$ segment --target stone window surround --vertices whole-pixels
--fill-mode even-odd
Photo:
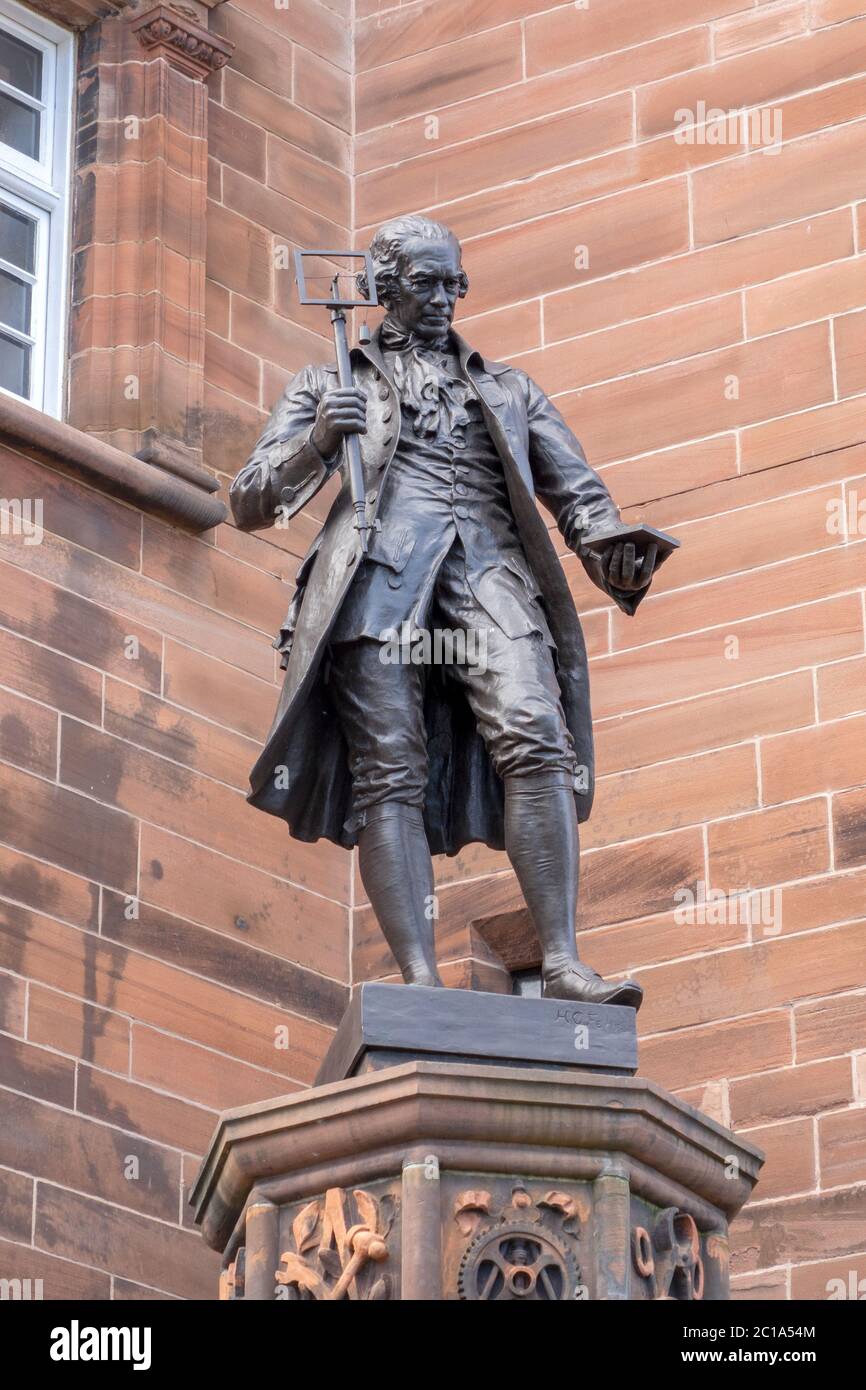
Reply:
[[[201,464],[200,448],[196,449],[195,431],[200,428],[203,363],[195,348],[204,340],[190,312],[191,325],[182,354],[171,353],[163,342],[146,342],[140,350],[148,372],[138,431],[110,439],[113,431],[98,427],[98,434],[67,420],[58,420],[13,397],[0,397],[0,439],[59,470],[79,477],[92,486],[196,533],[220,524],[228,513],[217,495],[218,482]],[[165,130],[172,92],[200,82],[229,59],[233,46],[206,30],[208,11],[223,0],[173,0],[166,4],[135,4],[135,0],[26,0],[32,10],[78,32],[83,44],[92,25],[121,18],[131,28],[154,80],[149,84],[147,116],[157,116],[156,125]],[[206,92],[181,104],[197,124],[187,134],[204,146],[205,153],[188,181],[191,200],[201,195],[201,227],[194,229],[187,258],[192,304],[202,310],[205,272],[203,224],[206,195]],[[169,419],[165,402],[171,397],[182,399],[192,438],[178,438],[177,411]],[[100,188],[97,180],[88,211],[90,229],[103,214],[111,216],[106,197],[99,207]],[[115,356],[110,350],[80,354],[99,362],[103,397],[105,366]],[[157,299],[166,289],[158,281],[147,289]],[[74,118],[80,140],[82,115],[80,108]],[[127,363],[117,365],[116,372],[125,372]],[[74,328],[77,309],[74,304],[71,313]],[[164,372],[169,372],[170,387],[165,386]],[[97,117],[96,140],[102,135]]]

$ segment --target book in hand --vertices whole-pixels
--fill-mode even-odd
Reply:
[[[580,537],[580,555],[602,557],[611,546],[620,543],[633,543],[639,553],[643,553],[652,545],[657,546],[656,569],[681,545],[680,541],[671,535],[644,523],[621,523],[615,526],[609,527]]]

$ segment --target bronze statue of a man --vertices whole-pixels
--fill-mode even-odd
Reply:
[[[535,497],[547,507],[595,584],[631,615],[646,592],[658,559],[654,547],[615,542],[600,554],[582,549],[582,538],[618,524],[619,511],[557,410],[525,372],[484,358],[451,329],[455,305],[469,290],[458,241],[446,227],[419,216],[404,216],[381,226],[370,245],[378,296],[387,313],[369,345],[352,350],[355,389],[340,389],[334,365],[308,366],[290,381],[230,494],[234,518],[242,530],[265,528],[305,507],[340,465],[344,434],[361,438],[370,544],[362,556],[346,480],[297,575],[297,589],[278,639],[286,673],[275,721],[251,776],[251,804],[286,820],[293,837],[359,847],[361,876],[374,911],[407,984],[439,985],[433,942],[433,852],[452,855],[473,840],[508,853],[542,944],[544,992],[548,997],[639,1006],[643,992],[635,981],[608,983],[578,958],[575,937],[579,857],[578,822],[588,817],[593,795],[593,754],[586,651],[575,607]],[[456,662],[393,658],[393,635],[437,631],[484,635],[483,658]]]

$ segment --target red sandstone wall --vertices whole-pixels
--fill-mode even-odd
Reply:
[[[573,556],[564,559],[589,640],[601,779],[594,816],[584,831],[582,949],[602,972],[635,971],[648,992],[641,1018],[641,1070],[763,1146],[769,1156],[754,1204],[734,1230],[735,1287],[747,1296],[826,1298],[828,1278],[866,1275],[866,665],[864,646],[866,544],[866,202],[866,5],[852,0],[793,0],[751,5],[741,0],[589,0],[588,7],[531,0],[358,6],[355,224],[362,229],[403,210],[427,209],[461,235],[473,288],[464,309],[466,335],[491,355],[517,361],[552,394],[627,513],[675,531],[684,544],[633,621],[600,603]],[[476,846],[440,868],[440,941],[454,978],[490,970],[464,922],[518,902],[505,859]],[[781,120],[781,150],[676,141],[675,112],[746,107]],[[674,921],[674,891],[699,881],[727,892],[779,887],[771,926]],[[355,974],[364,977],[390,968],[366,912],[357,913]],[[859,528],[828,529],[828,505],[861,503]]]
[[[270,642],[289,601],[291,579],[315,524],[310,518],[264,539],[239,535],[230,524],[196,538],[1,448],[2,496],[43,499],[45,536],[38,546],[3,532],[0,548],[0,1276],[43,1279],[45,1298],[216,1298],[219,1261],[192,1228],[185,1194],[220,1110],[308,1085],[348,1000],[350,859],[334,848],[292,845],[281,823],[253,812],[244,801],[248,772],[275,709],[279,676]],[[239,466],[289,371],[325,351],[320,318],[303,321],[291,303],[289,270],[277,270],[272,243],[348,237],[348,28],[338,9],[293,3],[290,12],[262,3],[232,4],[213,14],[212,26],[237,44],[231,68],[211,78],[205,464],[228,478]]]
[[[206,356],[206,456],[210,465],[232,477],[290,375],[303,364],[329,355],[330,329],[325,311],[298,306],[290,251],[296,247],[345,245],[351,243],[351,29],[349,0],[307,0],[276,10],[272,0],[233,0],[213,12],[212,27],[235,44],[232,60],[210,83],[209,133],[208,276]],[[289,529],[288,544],[302,555],[313,532],[301,522]]]

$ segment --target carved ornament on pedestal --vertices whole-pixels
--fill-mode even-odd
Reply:
[[[284,1296],[291,1300],[336,1301],[341,1299],[384,1300],[391,1296],[391,1278],[376,1268],[390,1258],[387,1240],[394,1214],[394,1202],[387,1194],[381,1201],[363,1189],[348,1193],[333,1187],[323,1197],[304,1206],[291,1223],[292,1248],[282,1251],[279,1268],[275,1273],[276,1297]]]
[[[514,1188],[510,1203],[496,1214],[491,1193],[485,1190],[467,1191],[458,1196],[455,1218],[462,1232],[470,1235],[460,1260],[457,1284],[460,1299],[468,1301],[567,1301],[588,1296],[577,1259],[580,1236],[579,1204],[573,1195],[551,1190],[535,1201],[521,1183]],[[584,1219],[588,1218],[588,1208],[584,1208]]]

